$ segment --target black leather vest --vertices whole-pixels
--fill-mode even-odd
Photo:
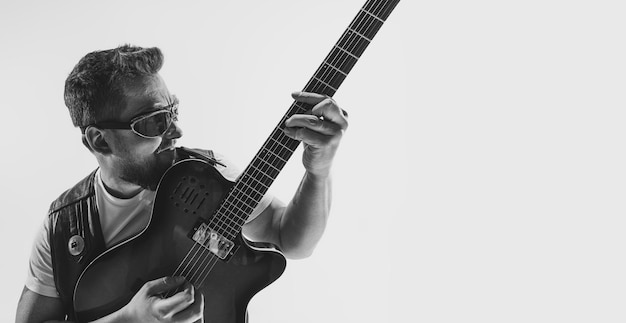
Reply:
[[[68,320],[74,320],[73,299],[74,289],[80,275],[90,262],[106,250],[102,232],[96,203],[94,182],[95,170],[74,186],[62,194],[51,204],[49,212],[50,229],[49,236],[53,270],[55,283]],[[214,159],[212,151],[186,148],[182,147],[177,149],[178,160],[193,158],[204,160],[213,165],[220,163]]]

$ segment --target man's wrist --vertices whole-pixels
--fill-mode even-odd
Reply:
[[[306,171],[305,174],[305,180],[314,183],[324,184],[330,179],[331,175],[330,170],[323,172],[316,172]]]

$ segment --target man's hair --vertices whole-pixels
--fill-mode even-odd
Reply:
[[[156,74],[163,65],[163,55],[158,47],[145,48],[128,45],[124,45],[113,49],[92,52],[84,56],[73,69],[67,78],[65,84],[64,97],[65,103],[68,108],[74,126],[83,127],[115,117],[120,108],[125,105],[124,96],[124,86],[138,77]]]

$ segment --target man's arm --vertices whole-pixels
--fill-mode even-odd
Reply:
[[[59,298],[49,297],[38,294],[24,287],[18,304],[16,316],[16,322],[20,323],[43,322],[51,323],[62,322],[68,322],[63,320],[64,316],[62,304]]]
[[[285,122],[286,127],[285,134],[290,137],[302,141],[304,145],[304,151],[302,159],[306,172],[293,198],[287,206],[276,199],[256,218],[243,227],[244,234],[254,240],[270,242],[278,246],[288,258],[302,258],[310,256],[316,245],[321,238],[325,229],[331,205],[331,177],[330,172],[333,159],[344,131],[348,128],[347,114],[330,98],[319,94],[302,92],[291,94],[298,101],[314,105],[311,115],[294,115]]]
[[[119,310],[95,321],[92,323],[138,322],[158,322],[189,323],[198,321],[203,317],[204,301],[203,294],[195,292],[195,288],[182,277],[166,277],[145,283],[128,304]],[[51,323],[70,322],[63,320],[65,315],[60,298],[49,297],[38,294],[25,287],[23,291],[18,304],[16,316],[16,323]],[[161,294],[182,285],[185,284],[185,288],[181,291],[168,298],[163,298]]]

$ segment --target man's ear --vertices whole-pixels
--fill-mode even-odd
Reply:
[[[83,143],[91,152],[106,155],[111,153],[111,149],[108,143],[105,138],[102,130],[92,126],[90,126],[85,129],[85,132],[82,139]]]

